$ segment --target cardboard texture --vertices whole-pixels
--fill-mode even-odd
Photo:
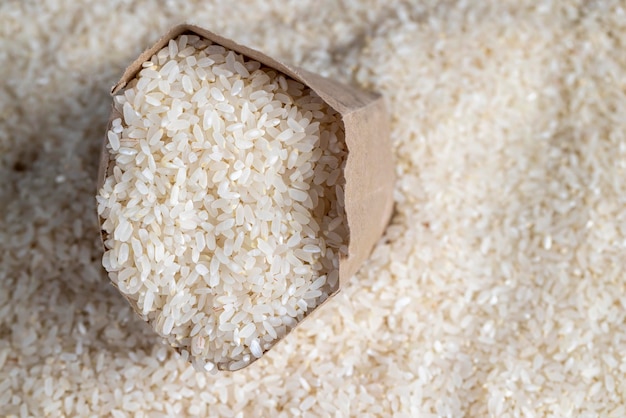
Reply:
[[[395,173],[389,136],[389,117],[382,97],[377,94],[360,90],[334,81],[302,69],[285,64],[257,51],[241,45],[195,25],[184,24],[172,28],[155,44],[140,55],[125,71],[121,79],[111,90],[112,95],[119,93],[141,70],[143,62],[147,61],[171,40],[184,33],[193,33],[264,64],[285,74],[309,87],[342,116],[348,153],[344,174],[345,182],[345,209],[349,232],[349,256],[340,259],[340,286],[327,300],[331,299],[357,271],[371,253],[373,247],[384,231],[392,214]],[[98,177],[98,191],[111,169],[105,134]],[[108,131],[112,120],[121,116],[113,109],[109,122]],[[133,301],[126,298],[137,313],[137,306]],[[102,230],[103,241],[107,238]]]

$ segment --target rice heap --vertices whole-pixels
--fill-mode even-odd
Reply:
[[[626,414],[626,89],[626,11],[623,0],[485,0],[408,2],[403,0],[284,1],[105,1],[0,1],[0,227],[0,417],[277,417],[372,417],[623,418]],[[190,19],[249,46],[256,46],[281,59],[339,80],[356,82],[386,95],[391,115],[397,173],[395,217],[370,258],[340,292],[259,360],[237,373],[199,373],[156,335],[111,285],[101,264],[102,252],[94,197],[101,140],[110,111],[109,87],[119,79],[120,70],[170,27]]]
[[[138,313],[200,370],[239,369],[260,356],[338,288],[339,256],[347,253],[343,203],[343,170],[346,154],[341,117],[304,85],[239,54],[194,35],[180,35],[143,64],[143,68],[122,95],[115,96],[115,108],[121,117],[113,119],[106,146],[110,156],[109,174],[98,194],[98,212],[103,219],[106,251],[102,260],[112,282],[136,307]]]

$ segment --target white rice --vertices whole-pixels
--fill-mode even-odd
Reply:
[[[0,417],[215,417],[510,417],[624,417],[626,412],[625,242],[626,96],[625,11],[622,1],[382,1],[370,0],[320,1],[174,2],[153,0],[90,2],[46,0],[0,2],[0,334]],[[137,316],[111,284],[101,266],[102,251],[93,195],[101,141],[110,108],[109,90],[125,66],[172,25],[188,19],[292,63],[385,93],[392,113],[392,135],[399,176],[395,191],[396,215],[369,261],[340,293],[255,363],[237,373],[199,373],[168,346]],[[268,331],[277,324],[269,319],[261,324]]]
[[[326,283],[327,276],[338,272],[340,254],[347,254],[347,234],[342,201],[338,201],[346,152],[340,117],[309,89],[273,70],[262,68],[260,63],[193,35],[181,35],[155,54],[114,103],[121,117],[114,120],[107,134],[111,173],[98,193],[98,210],[106,236],[103,263],[113,283],[128,297],[144,319],[199,370],[204,370],[207,362],[232,371],[257,358],[338,288],[336,283]],[[262,324],[270,319],[277,324],[268,331]],[[341,241],[325,238],[340,231]],[[266,307],[260,315],[253,312],[258,305]],[[316,176],[328,179],[315,182]]]

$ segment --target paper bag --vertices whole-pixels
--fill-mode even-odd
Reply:
[[[348,152],[344,175],[345,181],[345,212],[349,233],[348,256],[340,260],[338,288],[327,300],[336,294],[357,271],[369,255],[388,223],[392,212],[395,175],[389,136],[389,117],[383,100],[380,95],[345,85],[302,69],[285,64],[257,51],[241,45],[197,26],[184,24],[172,29],[155,44],[144,52],[127,68],[119,82],[111,89],[113,95],[121,91],[140,71],[144,62],[148,60],[171,40],[185,33],[196,34],[224,47],[258,61],[266,66],[279,71],[309,87],[342,116]],[[98,180],[99,191],[111,169],[106,140],[103,145]],[[114,109],[110,121],[120,116]],[[135,303],[127,297],[134,310],[139,312]]]

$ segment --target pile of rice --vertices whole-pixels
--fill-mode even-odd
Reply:
[[[199,370],[238,370],[260,356],[338,288],[340,254],[347,254],[347,233],[343,205],[343,171],[346,153],[341,117],[304,85],[198,36],[183,34],[156,53],[114,103],[118,115],[107,134],[110,173],[98,194],[98,211],[103,220],[106,251],[102,260],[111,280],[155,330]]]
[[[357,0],[212,2],[43,0],[38,2],[0,1],[0,262],[0,416],[98,416],[125,417],[193,416],[348,417],[623,417],[626,413],[626,117],[626,11],[621,0],[422,1]],[[171,26],[188,19],[289,62],[385,93],[393,117],[392,132],[397,171],[396,210],[392,224],[366,264],[339,293],[254,364],[234,373],[197,372],[140,319],[110,282],[104,269],[94,194],[101,141],[110,111],[109,88],[118,80],[122,69]]]

